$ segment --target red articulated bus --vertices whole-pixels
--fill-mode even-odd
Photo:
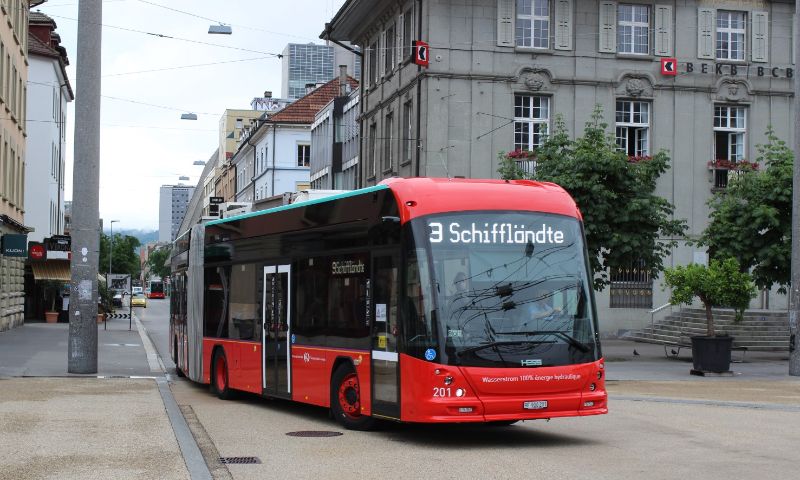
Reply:
[[[149,288],[147,293],[147,297],[151,299],[165,299],[164,289],[164,285],[162,281],[151,280],[149,283]]]
[[[171,352],[179,374],[209,385],[223,399],[236,390],[328,407],[346,429],[369,429],[377,418],[406,422],[476,422],[499,423],[607,413],[607,396],[594,301],[580,213],[571,197],[558,185],[526,181],[413,178],[387,180],[379,185],[330,197],[250,213],[195,226],[176,241],[172,257]]]

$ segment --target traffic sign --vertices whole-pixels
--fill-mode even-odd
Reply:
[[[212,204],[220,204],[224,202],[224,197],[214,196],[213,196],[209,198],[209,203]]]

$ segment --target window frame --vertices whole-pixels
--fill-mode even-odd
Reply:
[[[650,145],[652,110],[652,102],[644,100],[617,99],[615,103],[615,137],[618,148],[629,156],[639,157],[650,155]],[[634,138],[634,151],[632,156],[629,150],[630,133],[633,128],[635,136],[644,129],[645,135],[642,137]],[[643,113],[647,116],[646,122],[641,121]],[[623,138],[620,134],[621,129],[625,129],[625,135]],[[628,116],[620,122],[620,114]],[[640,121],[636,122],[635,118],[638,113]],[[641,141],[644,141],[644,148],[641,148]],[[637,105],[640,107],[637,113],[635,108]],[[626,107],[620,110],[620,104]],[[624,146],[619,142],[624,139]],[[642,110],[642,106],[647,107]]]
[[[514,137],[513,145],[515,150],[522,150],[533,151],[544,143],[550,127],[551,97],[544,95],[533,95],[516,93],[514,96],[514,111],[513,115]],[[517,141],[517,134],[527,134],[528,137],[527,146],[522,149],[522,142]],[[527,116],[517,116],[518,108],[529,109],[531,115]],[[518,106],[518,99],[529,99],[529,106]],[[533,115],[536,108],[541,112],[543,108],[546,111],[546,115],[537,117]],[[518,126],[523,125],[527,128],[527,132],[518,132]],[[544,131],[535,131],[537,125],[545,125]],[[538,108],[533,104],[537,98],[540,102]],[[535,137],[539,137],[539,143],[533,140]]]
[[[723,160],[735,163],[746,159],[747,143],[747,108],[741,105],[715,104],[714,109],[713,126],[714,138],[713,145],[714,151],[713,160]],[[718,158],[717,149],[717,134],[721,132],[727,133],[728,138],[727,140],[728,150],[726,158]],[[736,146],[740,146],[740,152],[737,154],[733,154],[731,149],[732,141],[737,136],[741,136],[741,143],[735,142]],[[735,118],[737,125],[740,119],[743,125],[732,127],[731,124]],[[742,113],[741,117],[731,115],[734,110]],[[727,115],[717,115],[720,110],[725,110]],[[718,126],[717,119],[721,120]],[[722,124],[724,119],[725,126]]]
[[[652,29],[652,10],[649,5],[641,4],[617,4],[616,32],[617,36],[616,41],[617,54],[645,56],[651,55],[652,49],[651,37],[650,33]],[[636,34],[637,30],[644,28],[646,41],[644,51],[637,51],[637,39],[642,37]],[[622,38],[626,29],[630,29],[630,36],[629,51],[622,47],[625,45]],[[646,14],[646,22],[637,21],[637,10],[644,9]],[[624,20],[621,18],[623,14],[623,10],[630,7],[630,20]]]
[[[550,0],[514,0],[514,45],[518,48],[542,50],[548,50],[552,48],[550,39],[552,34],[553,10]],[[529,22],[529,34],[526,38],[521,22]],[[537,2],[540,7],[546,6],[546,14],[537,13]],[[522,13],[521,3],[530,5],[528,9],[530,13]],[[537,36],[536,22],[542,22],[545,28],[537,30],[541,34]],[[543,41],[544,45],[536,45],[537,40]]]
[[[714,20],[715,31],[714,46],[714,59],[724,61],[744,62],[747,58],[747,27],[748,17],[746,11],[717,9]],[[733,50],[731,49],[732,39],[734,35],[741,35],[741,39],[737,42],[741,45],[739,57],[732,57]],[[727,56],[721,57],[720,55],[722,39],[721,35],[726,36],[727,42],[725,52]],[[735,28],[731,26],[734,21],[734,15],[741,16],[741,28]],[[727,15],[727,26],[720,26],[721,15]]]
[[[301,168],[306,168],[310,167],[311,147],[310,143],[297,143],[296,167]]]

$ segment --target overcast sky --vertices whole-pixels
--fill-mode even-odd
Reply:
[[[116,227],[122,229],[158,229],[158,188],[164,184],[177,184],[181,175],[189,175],[191,186],[196,184],[203,167],[192,165],[195,160],[207,160],[218,146],[218,125],[225,108],[249,109],[251,99],[270,89],[277,98],[281,91],[281,60],[272,55],[282,52],[287,43],[323,42],[317,37],[345,0],[104,0],[103,4],[100,211],[100,218],[120,220]],[[76,84],[78,0],[49,0],[36,9],[52,17],[70,59],[68,74],[74,91]],[[66,200],[72,199],[72,175],[74,103],[70,103],[68,115]],[[208,35],[208,26],[214,22],[207,19],[232,25],[233,35]],[[198,121],[179,120],[182,112],[197,112]],[[167,35],[192,41],[162,38],[129,30]],[[194,16],[162,8],[157,5],[190,13]]]

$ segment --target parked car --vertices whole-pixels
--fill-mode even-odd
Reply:
[[[136,307],[142,307],[146,308],[146,297],[141,293],[136,293],[138,294],[133,294],[131,298],[131,306]]]
[[[123,297],[121,292],[119,293],[115,293],[113,297],[112,298],[112,303],[114,307],[122,307],[123,301]]]

